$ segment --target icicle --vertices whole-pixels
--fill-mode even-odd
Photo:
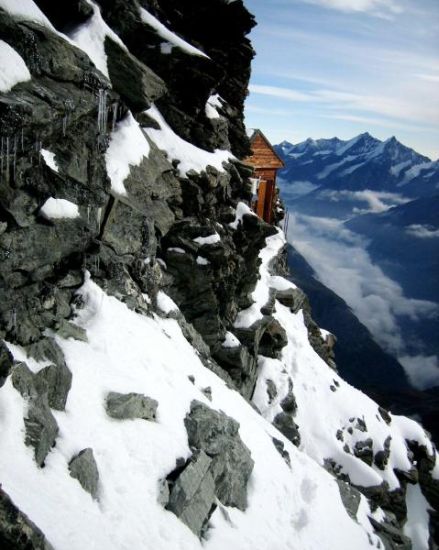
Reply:
[[[13,159],[13,172],[14,180],[15,182],[16,174],[16,169],[17,151],[17,138],[18,137],[14,136]]]
[[[113,130],[114,132],[117,119],[119,105],[117,101],[112,105],[112,132]]]
[[[103,89],[99,90],[98,107],[98,119],[97,123],[98,127],[98,132],[101,134],[105,134],[107,125],[107,91]]]
[[[100,206],[97,210],[97,227],[99,234],[101,230],[101,217],[102,209]]]
[[[87,206],[87,220],[89,224],[90,221],[90,206]]]
[[[11,312],[11,321],[12,327],[11,327],[15,332],[17,325],[17,315],[16,308],[13,308]]]
[[[67,135],[66,134],[67,127],[68,121],[68,114],[65,114],[63,118],[62,127],[63,136]]]
[[[4,138],[2,135],[1,140],[1,154],[0,152],[1,160],[1,170],[0,175],[1,179],[3,177],[4,167]]]
[[[9,165],[10,147],[10,139],[8,135],[6,138],[6,181],[9,182]]]
[[[24,128],[22,128],[21,133],[21,151],[24,152]]]

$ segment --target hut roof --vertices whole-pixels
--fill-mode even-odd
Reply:
[[[278,155],[269,141],[262,132],[260,129],[249,129],[248,134],[252,149],[252,155],[246,158],[245,162],[256,168],[277,169],[284,167],[284,164],[282,160]]]

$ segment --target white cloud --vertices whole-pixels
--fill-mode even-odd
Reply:
[[[277,181],[282,190],[282,195],[286,203],[299,197],[307,194],[317,189],[319,186],[312,183],[308,181],[295,181],[285,182],[280,178],[278,178]]]
[[[284,109],[274,109],[266,107],[260,107],[253,105],[247,105],[246,108],[246,112],[255,113],[264,115],[277,116],[287,116],[292,114],[292,112],[288,110]]]
[[[439,386],[439,361],[437,356],[422,356],[424,355],[410,356],[405,355],[398,358],[399,361],[403,366],[413,386],[420,390],[424,390],[435,386]]]
[[[439,229],[435,229],[431,227],[424,225],[417,224],[413,224],[407,227],[406,231],[409,235],[414,236],[420,238],[439,238]]]
[[[435,83],[439,83],[439,75],[437,74],[416,74],[415,76],[420,79],[426,81]]]
[[[396,14],[400,13],[404,10],[401,5],[393,0],[303,0],[307,3],[320,5],[324,7],[346,12],[368,12],[377,15],[383,16],[386,14]]]
[[[288,239],[307,260],[322,283],[330,288],[345,300],[363,324],[370,330],[377,342],[390,352],[397,355],[406,355],[404,342],[399,323],[400,318],[407,317],[414,321],[430,317],[438,313],[439,306],[432,302],[407,298],[398,284],[386,276],[378,266],[374,265],[365,249],[365,240],[342,225],[339,220],[294,214],[290,214]]]
[[[256,94],[263,95],[285,99],[289,101],[297,102],[304,101],[311,101],[313,97],[309,94],[300,92],[295,90],[273,86],[251,84],[249,87],[250,92]]]
[[[298,91],[294,89],[275,86],[260,85],[252,84],[248,87],[252,94],[268,96],[292,102],[313,102],[328,109],[342,110],[344,116],[350,115],[349,111],[360,112],[368,112],[411,122],[420,122],[430,125],[439,122],[439,110],[435,103],[425,102],[413,102],[409,98],[387,97],[383,95],[370,95],[327,89],[318,89],[307,92]]]
[[[368,213],[380,213],[385,211],[394,206],[406,203],[412,200],[406,198],[399,194],[387,192],[380,192],[367,189],[361,191],[339,190],[326,190],[321,193],[319,197],[326,198],[334,202],[338,202],[341,200],[359,201],[367,203],[367,208],[364,209],[354,208],[353,212],[357,214]]]
[[[368,129],[372,126],[378,126],[382,128],[387,128],[417,131],[426,131],[425,127],[418,126],[410,124],[400,123],[393,120],[382,118],[376,118],[365,116],[351,114],[339,113],[335,113],[333,114],[321,114],[322,118],[326,118],[330,119],[339,120],[357,123],[363,123]]]

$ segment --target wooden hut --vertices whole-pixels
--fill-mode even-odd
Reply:
[[[255,184],[256,190],[253,206],[254,211],[269,224],[273,221],[274,210],[277,198],[276,178],[278,169],[283,168],[284,164],[273,148],[269,141],[259,129],[250,130],[249,137],[252,150],[252,155],[243,161],[252,166],[255,172]]]

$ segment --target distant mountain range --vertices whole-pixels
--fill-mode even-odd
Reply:
[[[337,138],[316,140],[310,139],[295,145],[285,141],[276,146],[276,150],[285,161],[286,167],[282,172],[282,178],[287,181],[300,181],[319,187],[323,184],[326,189],[357,191],[367,189],[384,192],[401,193],[411,197],[427,196],[439,192],[439,161],[433,161],[400,143],[394,136],[383,142],[367,133],[363,133],[348,141],[344,141]]]
[[[366,132],[348,141],[337,139],[309,139],[295,145],[285,141],[274,147],[286,166],[279,174],[280,193],[291,214],[289,240],[312,266],[317,278],[341,296],[369,329],[376,340],[403,363],[412,382],[421,390],[439,384],[439,161],[433,161],[401,143],[394,137],[382,142]],[[383,383],[388,376],[383,374]],[[340,329],[350,331],[347,326]]]

